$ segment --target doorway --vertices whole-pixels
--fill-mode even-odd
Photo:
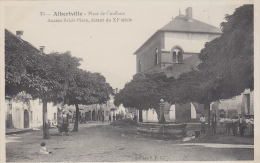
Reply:
[[[26,109],[24,112],[24,128],[29,128],[29,113]]]

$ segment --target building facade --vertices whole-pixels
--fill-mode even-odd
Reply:
[[[6,108],[5,111],[6,127],[9,128],[25,129],[30,128],[36,128],[41,127],[43,122],[42,109],[42,105],[41,100],[37,99],[36,100],[32,100],[31,99],[29,103],[18,102],[13,100],[14,99],[6,98],[5,103]],[[55,106],[51,103],[47,103],[48,113],[48,119],[50,126],[56,126],[57,124],[57,108],[60,106]]]
[[[172,76],[178,78],[180,74],[190,71],[192,69],[196,69],[200,62],[198,55],[206,42],[208,42],[220,36],[222,32],[219,28],[213,26],[194,19],[192,15],[192,7],[187,7],[185,15],[180,14],[163,27],[155,32],[141,47],[137,49],[135,53],[136,57],[136,73],[143,72],[141,73],[152,72],[164,72],[168,77]],[[226,116],[232,117],[240,114],[245,115],[254,115],[254,93],[249,90],[245,90],[242,94],[231,99],[218,101],[211,104],[211,110],[223,110]],[[177,104],[164,108],[169,110],[169,112],[166,116],[170,122],[185,122],[196,121],[202,113],[206,113],[203,105],[196,103],[187,103],[182,105]],[[147,111],[143,111],[143,120],[148,122],[157,120],[155,115],[156,113],[152,108]]]
[[[121,105],[117,107],[114,104],[114,98],[116,93],[118,93],[118,89],[114,89],[114,94],[111,94],[109,95],[109,99],[106,103],[102,104],[81,105],[79,105],[80,115],[83,121],[102,121],[102,115],[104,115],[104,120],[107,121],[109,120],[109,115],[114,116],[112,115],[121,114],[126,115],[127,111],[128,110]],[[70,106],[66,105],[61,108],[65,109],[68,112],[72,112],[75,118],[76,110],[75,106]]]
[[[180,14],[163,27],[155,32],[140,48],[138,48],[134,54],[136,55],[136,73],[143,72],[141,73],[152,72],[164,72],[168,77],[173,76],[176,78],[181,74],[189,71],[194,68],[195,70],[200,61],[198,55],[206,42],[208,42],[220,36],[222,32],[219,28],[213,26],[197,20],[193,18],[192,13],[192,7],[187,7],[185,15]],[[169,113],[170,121],[185,122],[189,122],[197,117],[197,112],[203,110],[203,106],[195,103],[186,103],[188,104],[179,105],[177,104],[167,108],[171,110]],[[155,118],[151,115],[155,112],[144,111],[144,121],[150,121],[149,116]]]

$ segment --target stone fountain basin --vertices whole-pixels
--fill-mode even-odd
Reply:
[[[151,123],[148,122],[144,123],[138,123],[137,131],[142,135],[145,135],[151,137],[166,139],[180,139],[184,137],[186,137],[186,128],[187,124],[177,124],[171,123],[165,124]]]

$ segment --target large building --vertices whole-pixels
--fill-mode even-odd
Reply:
[[[219,28],[213,26],[197,20],[192,17],[192,7],[187,7],[185,15],[180,14],[163,27],[155,32],[145,43],[138,48],[134,54],[136,55],[136,73],[142,72],[143,73],[164,72],[168,77],[173,76],[177,79],[180,74],[184,73],[196,68],[200,62],[198,55],[206,42],[208,42],[220,36],[222,32]],[[226,116],[229,115],[229,117],[240,114],[245,115],[254,115],[254,92],[250,92],[250,90],[246,90],[241,95],[230,99],[213,102],[211,105],[211,109],[216,110],[223,110]],[[170,110],[166,117],[169,121],[176,122],[189,122],[196,119],[201,114],[204,112],[204,106],[197,103],[185,103],[187,104],[180,105],[176,104],[171,106],[167,105],[165,109]],[[157,121],[157,117],[156,112],[152,109],[143,112],[143,117],[144,121]]]
[[[197,67],[200,62],[198,55],[206,42],[208,42],[220,36],[222,32],[219,28],[213,26],[200,21],[193,18],[192,9],[191,7],[187,7],[185,15],[180,14],[163,27],[155,32],[140,48],[138,48],[134,54],[136,55],[136,65],[137,73],[142,72],[144,73],[149,72],[164,72],[168,76],[174,76],[176,79],[181,74],[190,70]],[[191,121],[191,118],[196,118],[196,111],[200,113],[204,106],[194,103],[188,103],[181,105],[175,105],[168,107],[170,109],[169,116],[171,121],[183,122],[187,122]],[[149,117],[148,111],[145,111],[144,118]],[[155,116],[150,115],[153,120]]]

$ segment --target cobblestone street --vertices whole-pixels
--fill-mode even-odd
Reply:
[[[89,122],[86,124],[80,124],[78,133],[73,132],[68,136],[59,136],[56,128],[50,129],[51,138],[48,140],[42,140],[42,131],[34,131],[26,133],[10,135],[6,135],[6,162],[48,162],[71,161],[75,162],[80,161],[88,161],[92,162],[107,161],[176,161],[199,161],[206,160],[217,161],[246,160],[254,160],[254,149],[247,146],[243,147],[221,148],[216,145],[212,148],[210,145],[204,146],[193,144],[195,145],[185,144],[180,141],[166,140],[158,140],[138,135],[134,127],[132,126],[122,127],[107,125],[107,123],[95,122]],[[39,155],[40,145],[41,141],[45,141],[47,148],[53,152],[49,155]]]

